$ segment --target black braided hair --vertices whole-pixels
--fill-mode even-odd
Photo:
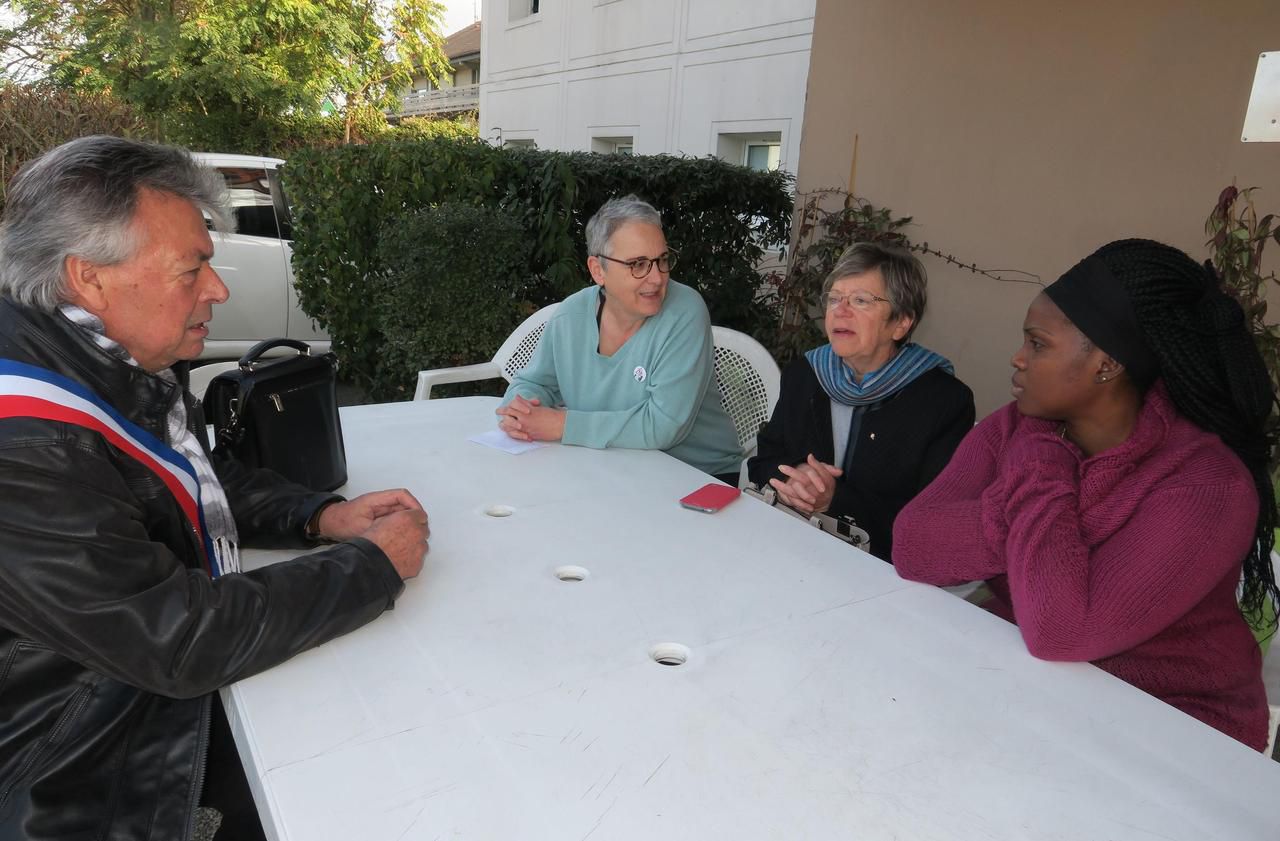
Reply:
[[[1224,291],[1211,264],[1201,265],[1180,250],[1151,240],[1127,239],[1104,245],[1097,253],[1130,296],[1142,337],[1157,359],[1161,376],[1179,413],[1202,428],[1217,435],[1249,468],[1258,494],[1259,508],[1254,543],[1244,561],[1244,585],[1241,603],[1247,613],[1258,616],[1267,593],[1280,606],[1280,596],[1270,558],[1277,518],[1275,495],[1268,468],[1275,441],[1268,434],[1268,420],[1277,401],[1271,379],[1249,331],[1240,304]],[[1151,383],[1136,383],[1143,390]]]

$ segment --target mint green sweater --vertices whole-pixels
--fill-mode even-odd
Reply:
[[[565,298],[550,319],[530,364],[517,375],[505,393],[504,404],[517,396],[536,398],[545,406],[567,407],[562,443],[596,448],[617,447],[661,450],[710,474],[737,473],[743,456],[731,420],[722,406],[713,374],[713,346],[708,311],[697,291],[670,280],[662,309],[645,323],[613,356],[600,355],[597,315],[600,288],[594,285]]]

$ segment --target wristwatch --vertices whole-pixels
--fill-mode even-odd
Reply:
[[[336,499],[331,499],[320,505],[311,516],[304,527],[304,537],[310,541],[317,542],[323,539],[319,529],[319,523],[322,513],[329,507],[340,501]]]

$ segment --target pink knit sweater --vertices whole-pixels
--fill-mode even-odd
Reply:
[[[1248,470],[1220,439],[1179,416],[1161,383],[1150,390],[1130,437],[1121,445],[1089,458],[1057,434],[1053,423],[1021,416],[1012,403],[986,418],[965,439],[940,476],[900,513],[895,523],[893,561],[901,577],[943,586],[986,578],[996,596],[988,608],[1017,624],[1031,654],[1047,660],[1088,661],[1254,748],[1264,747],[1268,714],[1259,649],[1237,606],[1236,592],[1243,558],[1251,544],[1259,504]]]

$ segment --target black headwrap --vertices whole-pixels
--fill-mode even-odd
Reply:
[[[1128,293],[1096,253],[1084,259],[1045,289],[1045,293],[1087,338],[1124,366],[1136,383],[1144,387],[1154,381],[1159,371],[1158,362],[1144,341]]]

